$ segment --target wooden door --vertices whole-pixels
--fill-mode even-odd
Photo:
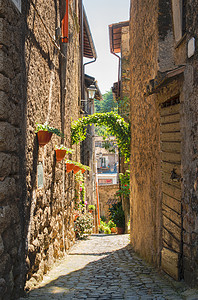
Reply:
[[[181,144],[180,121],[180,108],[179,97],[174,97],[176,98],[167,101],[161,105],[160,113],[161,121],[161,164],[162,186],[162,215],[163,223],[162,232],[163,246],[161,254],[161,263],[163,270],[175,279],[180,280],[181,268],[182,246],[182,226],[181,203]]]

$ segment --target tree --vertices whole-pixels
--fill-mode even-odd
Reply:
[[[104,113],[113,111],[117,113],[118,111],[118,107],[117,102],[113,99],[113,95],[112,91],[109,91],[104,94],[103,95],[103,100],[100,101],[96,100],[95,100],[94,104],[96,114],[97,113]],[[97,126],[96,128],[95,126],[95,131],[98,136],[103,136],[105,140],[105,138],[109,135],[108,134],[106,126]]]
[[[98,113],[102,113],[109,112],[113,111],[116,112],[118,111],[118,107],[117,102],[113,99],[113,95],[112,91],[108,91],[110,92],[106,92],[103,96],[103,100],[99,101],[97,100],[96,99],[94,103],[95,107],[95,112]]]

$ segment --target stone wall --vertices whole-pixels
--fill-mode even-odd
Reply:
[[[114,199],[115,193],[119,190],[119,186],[117,183],[116,185],[112,185],[100,186],[98,187],[99,197],[100,215],[100,219],[101,217],[105,217],[107,220],[108,222],[109,218],[109,210],[110,206],[108,203],[108,201]]]
[[[24,263],[24,243],[22,239],[23,215],[23,206],[22,193],[24,185],[22,176],[23,168],[24,147],[22,129],[22,110],[24,98],[22,84],[23,84],[22,63],[23,48],[22,43],[21,18],[20,14],[11,1],[1,0],[0,3],[0,299],[10,299],[12,294],[18,295],[19,289],[23,286],[24,276],[23,261]]]
[[[197,13],[198,1],[186,1],[186,38],[175,54],[177,59],[187,64],[184,76],[184,81],[183,90],[184,96],[183,113],[182,111],[183,119],[182,125],[183,135],[183,151],[182,155],[183,175],[183,248],[183,260],[184,280],[192,285],[197,286],[198,282],[198,155],[197,157],[198,149],[198,76],[197,78],[198,70],[198,53],[197,46],[195,53],[191,58],[187,58],[187,42],[194,36],[197,45],[198,34],[197,19]]]
[[[64,144],[69,147],[71,146],[70,139],[70,130],[71,118],[74,120],[78,118],[79,109],[78,105],[79,93],[79,37],[77,27],[76,29],[74,17],[70,12],[69,19],[70,28],[69,37],[69,44],[61,46],[61,50],[66,58],[61,55],[50,40],[43,27],[41,21],[35,13],[33,6],[27,7],[27,27],[25,45],[26,78],[27,94],[26,119],[26,139],[27,143],[26,152],[26,186],[27,190],[26,203],[27,210],[26,215],[30,214],[30,221],[28,225],[27,237],[28,253],[26,261],[28,266],[28,279],[27,288],[31,287],[37,280],[41,280],[43,275],[50,267],[56,259],[62,257],[74,242],[73,214],[74,202],[74,178],[71,173],[67,174],[65,168],[64,161],[56,163],[54,149],[55,145],[59,145],[64,142],[60,137],[53,135],[49,144],[43,147],[38,147],[34,129],[36,122],[43,123],[47,121],[50,125],[59,129],[65,134],[65,139]],[[56,28],[60,25],[59,3],[58,0],[55,6],[54,1],[48,2],[48,9],[47,11],[45,1],[40,1],[37,7],[47,27],[54,36]],[[44,186],[39,189],[37,179],[37,164],[42,165],[44,174]],[[79,149],[75,146],[74,153],[72,159],[79,162]]]
[[[198,87],[197,78],[198,54],[197,49],[191,58],[187,57],[188,42],[193,36],[197,44],[197,29],[196,18],[197,2],[184,1],[183,36],[179,42],[175,40],[174,35],[172,17],[171,1],[153,1],[131,1],[130,41],[131,57],[131,130],[132,134],[131,149],[131,239],[134,249],[151,262],[160,264],[162,241],[161,229],[166,225],[161,222],[161,214],[167,215],[167,211],[171,212],[168,217],[171,222],[176,224],[179,220],[178,230],[179,234],[179,249],[181,256],[177,256],[177,251],[172,247],[170,253],[177,258],[181,268],[179,276],[192,285],[197,285],[198,266],[197,262],[198,254],[198,216],[197,202],[198,194],[197,189],[198,175],[197,147],[198,143],[197,138],[197,91]],[[163,187],[161,180],[166,181],[170,192],[174,189],[175,182],[171,182],[170,169],[165,180],[160,169],[161,160],[160,155],[160,121],[159,116],[160,104],[177,96],[180,102],[178,115],[180,120],[172,122],[179,128],[167,133],[181,132],[181,147],[178,153],[178,158],[174,157],[174,148],[168,150],[168,155],[162,159],[164,163],[174,164],[177,158],[178,171],[180,167],[180,151],[181,149],[181,183],[177,183],[178,196],[172,194],[172,198],[176,197],[180,213],[176,216],[168,206],[161,208],[161,202]],[[183,74],[179,73],[160,85],[160,81],[153,80],[161,73],[157,71],[166,72],[185,64],[185,70]],[[163,247],[167,250],[174,240],[170,237],[167,245],[167,237],[163,231]],[[149,82],[157,86],[150,97],[146,87]],[[168,263],[165,258],[164,264]]]
[[[1,80],[0,89],[0,197],[1,204],[0,209],[0,299],[16,299],[27,280],[26,288],[31,288],[47,271],[56,259],[64,255],[74,241],[73,214],[74,200],[74,178],[72,174],[67,174],[63,162],[56,163],[54,147],[64,142],[67,147],[71,147],[70,136],[71,116],[73,120],[78,118],[80,91],[79,34],[74,13],[79,10],[73,6],[76,1],[72,1],[69,18],[69,45],[61,45],[61,50],[65,57],[61,55],[52,42],[38,15],[30,2],[23,2],[22,13],[17,10],[11,0],[2,0],[0,4],[0,76]],[[60,26],[63,7],[59,7],[59,1],[49,1],[46,10],[46,1],[40,0],[36,7],[41,17],[52,36],[56,36],[56,28]],[[35,132],[36,122],[41,123],[47,122],[52,126],[61,130],[65,135],[65,141],[59,137],[53,134],[51,141],[44,147],[39,146]],[[44,184],[40,188],[38,184],[38,166],[43,169]],[[69,157],[75,160],[79,160],[79,146],[74,146],[74,153]],[[58,39],[56,44],[60,45]]]
[[[121,30],[121,97],[119,105],[119,109],[120,113],[127,122],[129,122],[130,118],[130,73],[129,52],[129,26],[123,26]]]
[[[149,80],[156,76],[158,65],[157,57],[158,45],[158,25],[157,21],[158,13],[158,1],[142,1],[131,1],[130,32],[130,62],[131,84],[131,156],[130,171],[131,169],[131,242],[135,250],[150,262],[159,263],[160,255],[160,245],[161,241],[160,236],[160,208],[161,206],[159,169],[160,169],[159,144],[159,113],[155,95],[145,98],[145,88]]]

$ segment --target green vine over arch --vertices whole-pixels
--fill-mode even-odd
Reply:
[[[129,161],[130,155],[130,124],[124,121],[124,119],[119,115],[113,112],[108,112],[110,113],[96,113],[92,115],[78,119],[78,120],[73,122],[71,128],[71,132],[72,144],[78,143],[79,142],[85,140],[86,136],[87,129],[87,125],[91,125],[94,124],[98,126],[106,126],[107,128],[108,133],[116,137],[118,146],[122,155],[125,157],[126,161]]]

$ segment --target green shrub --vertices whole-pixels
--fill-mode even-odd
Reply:
[[[111,219],[108,223],[108,226],[110,229],[116,227],[116,225]]]
[[[88,213],[85,213],[78,216],[75,222],[74,229],[75,233],[77,238],[83,238],[91,234],[92,232],[93,223],[93,219],[92,215]]]
[[[105,227],[104,232],[106,234],[111,234],[111,229],[109,227]]]
[[[125,227],[125,217],[124,212],[122,208],[122,202],[120,202],[122,201],[118,202],[114,204],[113,204],[111,208],[109,208],[110,215],[110,219],[115,223],[117,227]]]

